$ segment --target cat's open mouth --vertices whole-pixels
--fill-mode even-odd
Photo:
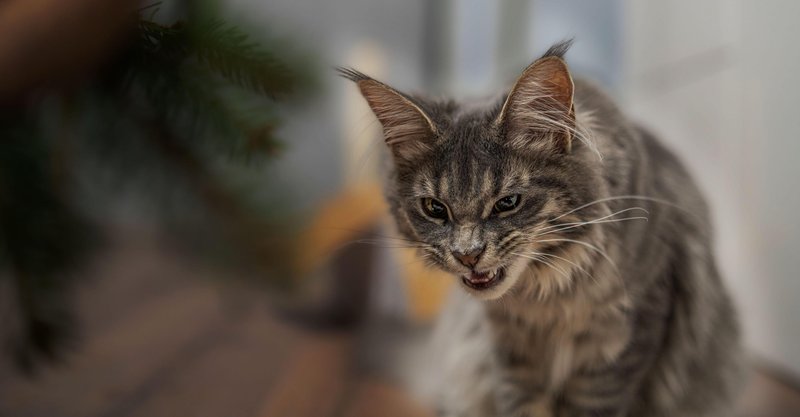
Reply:
[[[473,272],[470,275],[462,276],[462,282],[469,287],[475,290],[485,290],[493,287],[502,281],[505,277],[505,268],[500,268],[493,271],[489,271],[481,273]]]

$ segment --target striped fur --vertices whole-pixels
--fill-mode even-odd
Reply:
[[[522,416],[598,416],[697,417],[728,416],[742,370],[736,317],[714,263],[707,205],[680,162],[648,133],[627,121],[605,95],[584,81],[573,82],[561,57],[569,45],[561,44],[529,67],[502,101],[485,108],[406,95],[352,70],[343,74],[357,82],[384,127],[388,146],[393,149],[394,163],[385,191],[401,235],[420,249],[421,256],[432,265],[454,274],[465,290],[454,294],[441,318],[422,380],[431,390],[442,417]],[[457,277],[500,268],[505,269],[505,278],[491,289],[474,290]],[[424,198],[434,198],[447,206],[447,219],[430,217],[421,205]],[[493,205],[504,196],[519,195],[520,205],[508,212],[493,212]],[[453,253],[462,253],[484,247],[477,264],[470,268],[459,262]]]

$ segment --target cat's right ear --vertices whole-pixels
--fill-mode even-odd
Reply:
[[[362,95],[383,127],[383,132],[386,143],[398,159],[409,160],[425,152],[430,150],[430,141],[434,138],[436,131],[435,125],[427,114],[408,97],[385,84],[352,69],[338,68],[339,74],[355,82],[359,88]]]
[[[564,60],[563,55],[570,46],[572,41],[567,41],[555,45],[542,57],[527,67],[511,89],[496,120],[498,124],[504,124],[507,130],[508,142],[512,145],[522,149],[541,148],[563,153],[569,153],[576,130],[575,110],[573,101],[574,83]]]

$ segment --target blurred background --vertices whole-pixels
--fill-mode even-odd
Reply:
[[[383,151],[379,126],[352,84],[335,76],[334,65],[351,66],[403,90],[462,98],[494,95],[554,41],[576,38],[567,60],[575,74],[593,79],[606,89],[629,115],[654,130],[688,165],[710,201],[714,216],[718,262],[738,305],[754,372],[739,408],[741,416],[800,416],[800,279],[800,227],[794,217],[799,210],[800,119],[793,114],[799,96],[800,50],[795,43],[800,4],[792,0],[635,1],[631,0],[407,1],[371,0],[236,0],[206,1],[8,0],[0,3],[0,344],[0,416],[433,416],[394,380],[386,361],[397,346],[423,338],[450,287],[448,277],[425,269],[406,249],[390,247],[383,238],[392,234],[380,191]]]

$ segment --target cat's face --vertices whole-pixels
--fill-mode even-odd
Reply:
[[[466,290],[481,298],[494,299],[506,293],[545,248],[537,243],[536,234],[547,232],[548,220],[567,210],[576,203],[570,192],[570,172],[565,172],[559,158],[520,152],[504,145],[491,136],[498,134],[490,129],[454,129],[443,142],[413,164],[398,167],[395,186],[400,203],[398,211],[413,231],[413,238],[422,244],[419,252],[429,263],[454,274]]]
[[[572,153],[572,139],[576,133],[572,95],[572,81],[560,56],[550,56],[541,59],[527,68],[505,99],[488,109],[465,111],[455,104],[430,102],[405,95],[362,74],[350,71],[344,74],[356,82],[384,128],[384,135],[394,157],[393,211],[402,230],[429,263],[453,274],[467,291],[482,299],[496,299],[507,293],[538,262],[546,265],[559,263],[552,251],[585,230],[579,227],[560,230],[565,223],[589,220],[594,210],[569,211],[595,198],[591,169]]]

